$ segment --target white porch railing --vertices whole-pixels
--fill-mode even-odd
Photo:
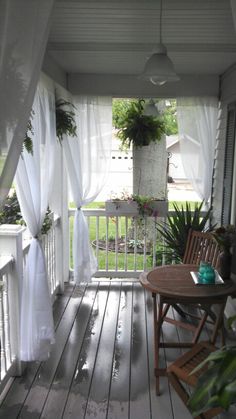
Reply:
[[[0,352],[1,372],[0,389],[5,386],[7,374],[11,375],[16,369],[16,359],[12,350],[11,328],[12,324],[10,313],[10,309],[14,318],[13,309],[12,305],[14,304],[11,298],[11,293],[9,292],[10,282],[12,281],[13,263],[13,258],[10,256],[2,256],[0,259],[0,342],[1,348]]]
[[[20,226],[8,225],[4,225],[0,227],[0,247],[1,251],[0,258],[0,343],[1,347],[0,352],[1,363],[0,370],[0,393],[4,388],[7,382],[12,376],[21,374],[21,366],[19,354],[20,304],[20,291],[22,284],[31,239],[26,230]],[[44,249],[46,258],[46,263],[48,274],[49,288],[51,292],[52,302],[58,292],[64,286],[60,282],[62,277],[56,273],[61,269],[61,257],[57,256],[60,249],[58,244],[60,236],[60,217],[54,217],[52,221],[52,225],[47,234],[42,236],[42,245]]]
[[[162,218],[147,217],[142,220],[134,214],[125,214],[120,211],[113,216],[104,209],[84,209],[83,211],[86,217],[90,231],[91,240],[98,262],[99,267],[94,277],[114,277],[118,278],[131,277],[139,277],[141,272],[165,263],[165,255],[158,248],[158,243],[163,240],[158,236],[154,223]],[[72,245],[73,223],[73,217],[76,209],[69,208],[70,226],[70,242]],[[71,270],[73,271],[72,261],[71,259]],[[111,243],[113,243],[113,248],[111,251]]]

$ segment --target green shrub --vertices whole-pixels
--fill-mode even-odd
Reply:
[[[195,203],[194,209],[192,211],[190,203],[186,202],[184,208],[184,205],[179,206],[173,202],[174,211],[174,215],[167,215],[167,221],[161,222],[156,222],[156,229],[164,239],[165,243],[166,254],[170,253],[178,261],[182,261],[185,251],[189,230],[192,229],[198,231],[206,231],[210,229],[207,226],[208,222],[210,219],[211,212],[210,208],[204,215],[201,214],[204,201],[200,203]]]

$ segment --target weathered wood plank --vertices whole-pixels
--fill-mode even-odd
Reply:
[[[173,415],[171,402],[169,385],[168,381],[165,377],[161,377],[161,396],[156,396],[156,381],[154,371],[154,341],[153,318],[153,303],[151,293],[145,290],[146,312],[146,323],[148,346],[149,368],[150,389],[151,405],[152,417],[159,419],[166,418],[171,419],[174,417]],[[166,364],[164,350],[162,347],[160,350],[160,367],[162,368],[166,367]]]
[[[40,367],[40,362],[29,362],[26,368],[23,373],[21,377],[16,377],[12,385],[3,402],[0,407],[0,418],[6,419],[4,418],[14,419],[18,416],[24,402]],[[56,331],[56,340],[57,338],[59,323],[67,314],[63,312],[65,312],[67,305],[72,306],[70,301],[71,295],[74,289],[74,285],[66,284],[64,294],[56,299],[54,303],[54,319]],[[66,328],[63,328],[64,332],[66,331]]]
[[[85,418],[94,418],[105,419],[107,416],[107,412],[109,393],[112,370],[112,364],[117,323],[120,298],[120,294],[121,284],[117,285],[112,283],[110,289],[101,335],[96,359],[94,369],[92,381],[87,404]]]
[[[76,417],[76,419],[82,419],[85,413],[89,391],[93,374],[95,360],[96,360],[97,349],[99,342],[108,298],[110,285],[111,284],[105,282],[99,285],[99,288],[85,335],[78,362],[76,367],[64,413],[63,419],[72,419]]]
[[[55,329],[56,330],[62,317],[64,312],[71,297],[73,293],[75,286],[73,283],[65,283],[64,287],[64,291],[63,295],[59,295],[57,296],[53,306],[53,314]]]
[[[86,290],[79,308],[68,339],[56,372],[42,413],[40,417],[42,419],[49,419],[60,418],[63,413],[73,375],[83,341],[87,326],[93,306],[97,291],[98,285],[93,284],[89,284]]]
[[[115,339],[115,347],[113,360],[112,373],[108,411],[107,417],[110,419],[125,419],[129,417],[129,400],[130,378],[130,361],[131,339],[131,329],[132,307],[132,283],[122,283],[118,322]]]
[[[166,321],[164,324],[164,332],[163,334],[165,341],[191,341],[193,336],[193,332],[167,323]],[[169,389],[170,393],[171,403],[174,416],[175,419],[191,419],[192,416],[171,385],[169,385]],[[168,364],[174,361],[185,352],[188,350],[181,348],[177,349],[167,348],[163,351],[165,352],[166,362]],[[175,310],[171,308],[169,312],[170,316],[175,319],[180,319],[180,317]]]
[[[57,330],[56,339],[56,343],[54,346],[49,360],[42,362],[36,376],[32,386],[29,391],[19,416],[22,418],[27,418],[27,415],[34,413],[34,419],[40,416],[43,407],[56,370],[57,366],[62,354],[68,337],[68,333],[71,329],[77,312],[83,298],[84,292],[84,288],[78,287],[74,291],[63,317]]]
[[[145,314],[145,304],[144,291],[142,287],[139,283],[133,284],[133,301],[132,324],[131,347],[131,362],[130,393],[130,419],[136,419],[151,418],[150,394],[149,381],[149,371],[147,347],[147,342]]]
[[[151,294],[147,292],[137,283],[121,283],[117,281],[87,285],[85,290],[75,291],[70,298],[73,285],[66,287],[65,294],[54,303],[55,324],[59,323],[56,332],[56,345],[52,353],[51,359],[43,363],[30,363],[22,377],[16,378],[0,408],[0,419],[72,419],[92,418],[101,419],[165,419],[188,419],[192,417],[168,382],[167,378],[161,376],[161,396],[157,397],[155,391],[153,340],[153,319]],[[163,326],[163,336],[166,341],[178,339],[183,340],[191,340],[191,332],[176,327],[165,322]],[[181,349],[161,349],[161,367],[179,357]],[[220,415],[219,419],[235,419],[236,410],[233,406],[228,413]],[[208,338],[207,331],[203,331],[202,339]],[[169,314],[176,318],[176,311]],[[97,284],[99,289],[96,295]]]

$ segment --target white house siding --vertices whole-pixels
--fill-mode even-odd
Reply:
[[[213,182],[212,195],[213,207],[213,223],[220,224],[221,220],[222,205],[223,187],[224,164],[225,146],[226,134],[227,112],[227,103],[220,102],[219,108],[218,125],[217,134],[215,155],[215,159],[213,171],[213,177],[214,175]]]
[[[180,146],[179,142],[177,142],[167,147],[167,151],[171,153],[171,155],[169,161],[169,176],[170,176],[174,179],[182,180],[186,180],[186,176],[184,171],[181,157],[180,152]]]
[[[224,168],[225,147],[226,137],[227,115],[227,106],[232,102],[236,101],[236,65],[233,65],[221,78],[221,83],[220,110],[219,114],[218,127],[215,160],[214,170],[213,191],[213,214],[214,216],[213,221],[219,223],[221,220],[222,204],[223,190]],[[231,212],[235,215],[235,209]],[[235,222],[235,218],[230,221]],[[235,202],[234,205],[235,208]]]
[[[213,190],[213,196],[214,222],[218,222],[220,225],[221,218],[222,204],[223,190],[224,168],[225,147],[226,139],[227,113],[227,106],[232,102],[236,101],[236,65],[234,65],[222,76],[221,83],[221,98],[220,109],[217,138],[216,151],[216,155],[214,171]],[[226,308],[226,313],[228,316],[235,314],[236,308],[236,301],[230,298],[228,301]],[[236,275],[236,257],[233,257],[233,261],[232,272],[235,277]],[[235,224],[235,201],[234,199],[232,211],[233,216],[232,217],[231,222]]]

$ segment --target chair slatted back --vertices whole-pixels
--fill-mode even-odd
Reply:
[[[206,232],[202,232],[190,230],[188,236],[186,248],[183,260],[183,263],[188,264],[194,264],[199,265],[201,261],[205,261],[210,263],[215,268],[217,267],[218,257],[220,253],[220,249],[218,245],[211,234]]]

